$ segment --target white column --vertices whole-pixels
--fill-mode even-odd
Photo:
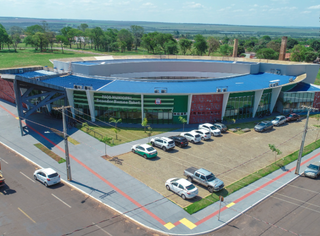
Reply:
[[[188,108],[187,115],[188,113],[187,118],[187,124],[189,124],[191,110],[192,98],[192,96],[194,95],[190,94],[188,96]]]
[[[94,122],[95,122],[95,114],[94,99],[94,91],[88,90],[86,90],[86,92],[89,108],[91,117],[91,121]]]
[[[223,118],[224,118],[227,105],[230,93],[224,93],[223,98],[222,111],[221,120],[223,120]]]
[[[276,87],[278,88],[273,88],[272,91],[271,99],[270,108],[270,114],[273,110],[275,105],[281,91],[281,88],[283,87]]]
[[[47,109],[49,113],[52,111],[52,103],[48,104],[46,104]]]
[[[73,92],[75,92],[71,89],[66,89],[67,97],[70,107],[71,105],[71,110],[73,118],[75,118],[74,107],[74,101]]]
[[[253,108],[253,118],[255,117],[256,113],[257,110],[263,93],[263,90],[257,90],[259,91],[255,91],[254,107]]]
[[[141,94],[141,124],[143,122],[144,118],[144,96],[145,95]]]

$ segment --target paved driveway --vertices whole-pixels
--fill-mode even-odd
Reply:
[[[176,148],[168,153],[158,149],[158,158],[147,160],[136,154],[129,153],[118,156],[122,160],[122,165],[115,164],[115,165],[163,195],[164,196],[169,196],[168,198],[184,208],[191,203],[209,195],[208,190],[198,185],[199,193],[199,197],[192,200],[183,200],[178,196],[167,191],[164,184],[167,179],[174,177],[180,177],[184,178],[183,173],[184,169],[193,166],[199,168],[205,168],[213,172],[219,178],[224,181],[226,186],[234,182],[239,180],[255,171],[268,165],[275,161],[275,156],[270,150],[268,144],[275,144],[277,148],[281,150],[282,154],[276,157],[277,159],[285,156],[299,149],[300,147],[302,134],[305,123],[305,119],[299,122],[294,122],[275,128],[271,131],[263,133],[258,133],[254,131],[240,135],[229,133],[224,134],[220,137],[214,137],[209,141],[203,141],[198,144],[191,144],[186,148]],[[313,125],[318,122],[314,119],[309,119],[309,125],[310,131],[308,132],[305,144],[307,145],[315,140],[318,132]]]

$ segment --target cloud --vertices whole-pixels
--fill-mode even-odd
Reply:
[[[200,9],[205,8],[202,4],[194,2],[187,2],[183,8],[196,9]]]
[[[150,2],[145,2],[147,3],[143,3],[142,6],[142,7],[149,8],[156,8],[156,4],[155,6],[154,4]]]
[[[281,7],[279,8],[270,8],[269,11],[290,11],[295,10],[298,8],[296,7]]]
[[[312,12],[310,11],[305,11],[301,12],[303,14],[307,14]]]
[[[309,7],[306,9],[320,9],[320,5],[316,5],[314,6]]]
[[[237,10],[233,10],[233,12],[242,12],[244,10],[240,9],[235,9]]]

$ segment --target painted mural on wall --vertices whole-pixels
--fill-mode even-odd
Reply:
[[[314,100],[313,105],[314,108],[316,108],[320,109],[320,92],[315,92]]]
[[[14,93],[13,82],[10,82],[5,80],[0,77],[0,98],[12,103],[15,103],[15,97]]]
[[[200,123],[213,122],[216,118],[216,120],[220,120],[221,119],[222,109],[223,98],[223,94],[215,94],[211,95],[193,95],[192,98],[190,117],[189,123],[193,124],[196,123]]]

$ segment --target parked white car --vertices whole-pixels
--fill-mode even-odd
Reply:
[[[278,126],[282,125],[282,124],[286,123],[286,117],[282,115],[278,116],[277,116],[271,121],[273,125]]]
[[[54,170],[51,168],[43,168],[45,169],[40,169],[35,171],[34,174],[34,179],[39,181],[43,183],[46,187],[60,183],[61,179],[60,180],[60,175]]]
[[[204,129],[210,131],[213,136],[220,136],[221,134],[221,133],[220,129],[218,129],[213,125],[209,123],[203,123],[205,124],[200,124],[198,127],[199,131],[200,129]]]
[[[206,140],[211,139],[211,132],[207,130],[203,129],[199,129],[201,130],[193,130],[193,132],[195,132],[199,134],[200,134],[202,140]]]
[[[198,189],[192,183],[185,179],[181,178],[171,178],[166,181],[165,185],[167,189],[168,190],[176,193],[181,196],[182,199],[190,199],[196,197],[198,194]]]
[[[182,136],[186,138],[186,139],[192,143],[197,143],[201,141],[201,135],[195,132],[191,131],[192,132],[185,132],[180,134],[180,136]]]
[[[133,153],[139,154],[140,155],[147,159],[148,158],[153,158],[157,156],[157,150],[156,150],[151,146],[147,144],[136,144],[138,145],[133,145],[131,149]]]
[[[152,145],[153,146],[159,147],[160,148],[164,151],[166,151],[174,148],[175,147],[175,143],[172,139],[165,137],[154,137],[156,138],[152,138],[150,142]]]

